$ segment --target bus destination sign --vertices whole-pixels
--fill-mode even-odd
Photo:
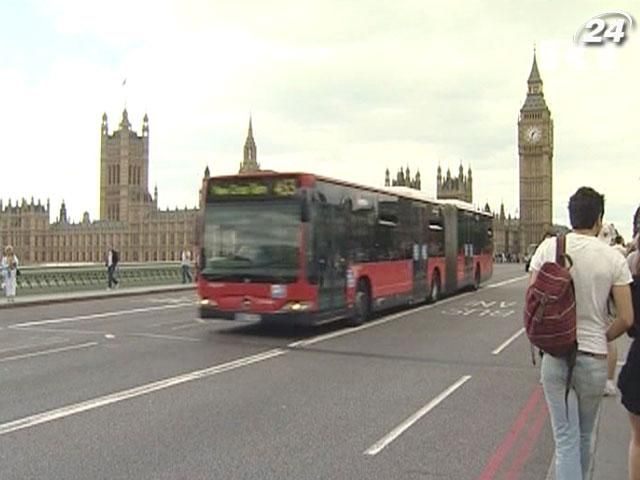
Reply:
[[[249,178],[211,179],[209,184],[208,195],[208,201],[237,198],[254,198],[277,197],[294,197],[297,187],[297,182],[295,178],[270,178]]]

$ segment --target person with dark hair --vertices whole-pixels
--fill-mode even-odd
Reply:
[[[618,380],[618,386],[621,392],[621,402],[628,411],[631,427],[631,436],[628,456],[629,480],[640,480],[640,346],[638,326],[640,322],[640,312],[634,310],[634,327],[628,332],[634,339],[629,349],[626,361],[620,372]],[[626,258],[633,275],[634,309],[638,309],[640,304],[640,248],[640,236],[636,234],[635,241],[635,250]]]
[[[113,248],[109,248],[106,255],[105,264],[107,268],[107,276],[108,290],[112,289],[113,286],[117,287],[119,282],[116,277],[116,271],[119,261],[119,255],[117,251]]]
[[[596,238],[601,229],[604,210],[604,196],[589,187],[581,187],[569,200],[569,216],[574,230],[565,236],[566,254],[571,260],[570,272],[575,289],[577,340],[577,353],[567,396],[566,391],[569,374],[569,363],[566,358],[545,354],[542,360],[542,381],[546,402],[549,410],[555,444],[556,480],[581,480],[586,478],[591,459],[590,447],[597,413],[602,399],[607,377],[607,343],[621,335],[632,325],[633,313],[630,288],[631,275],[625,259],[614,250]],[[538,248],[531,261],[530,285],[534,283],[544,263],[556,261],[556,238],[545,239]],[[607,302],[611,292],[617,311],[617,316],[611,324],[607,311]]]

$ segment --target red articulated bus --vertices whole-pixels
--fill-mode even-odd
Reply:
[[[364,323],[372,312],[391,307],[438,300],[442,295],[452,294],[464,288],[477,288],[492,275],[493,263],[492,216],[464,202],[429,199],[419,191],[403,188],[371,188],[307,173],[261,173],[214,177],[207,182],[197,283],[200,317],[233,320],[317,324],[344,318],[353,325]]]

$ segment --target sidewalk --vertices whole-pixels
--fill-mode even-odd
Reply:
[[[75,292],[55,293],[46,295],[33,295],[17,296],[14,303],[7,303],[6,298],[0,298],[0,310],[5,309],[67,302],[76,301],[100,299],[104,298],[143,295],[151,293],[158,293],[195,290],[195,283],[189,284],[159,285],[154,286],[128,287],[109,290],[95,290]]]
[[[599,416],[598,429],[595,446],[596,450],[591,480],[625,480],[629,477],[627,465],[630,434],[630,426],[627,412],[620,402],[620,393],[615,397],[605,397],[602,403]]]

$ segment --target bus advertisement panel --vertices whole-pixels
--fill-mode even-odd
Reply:
[[[290,321],[305,324],[316,324],[343,318],[355,325],[363,323],[372,312],[395,306],[431,301],[465,288],[477,288],[492,275],[493,261],[492,217],[463,202],[433,200],[412,189],[376,189],[309,174],[259,173],[210,178],[206,186],[198,280],[201,317],[257,321]]]

